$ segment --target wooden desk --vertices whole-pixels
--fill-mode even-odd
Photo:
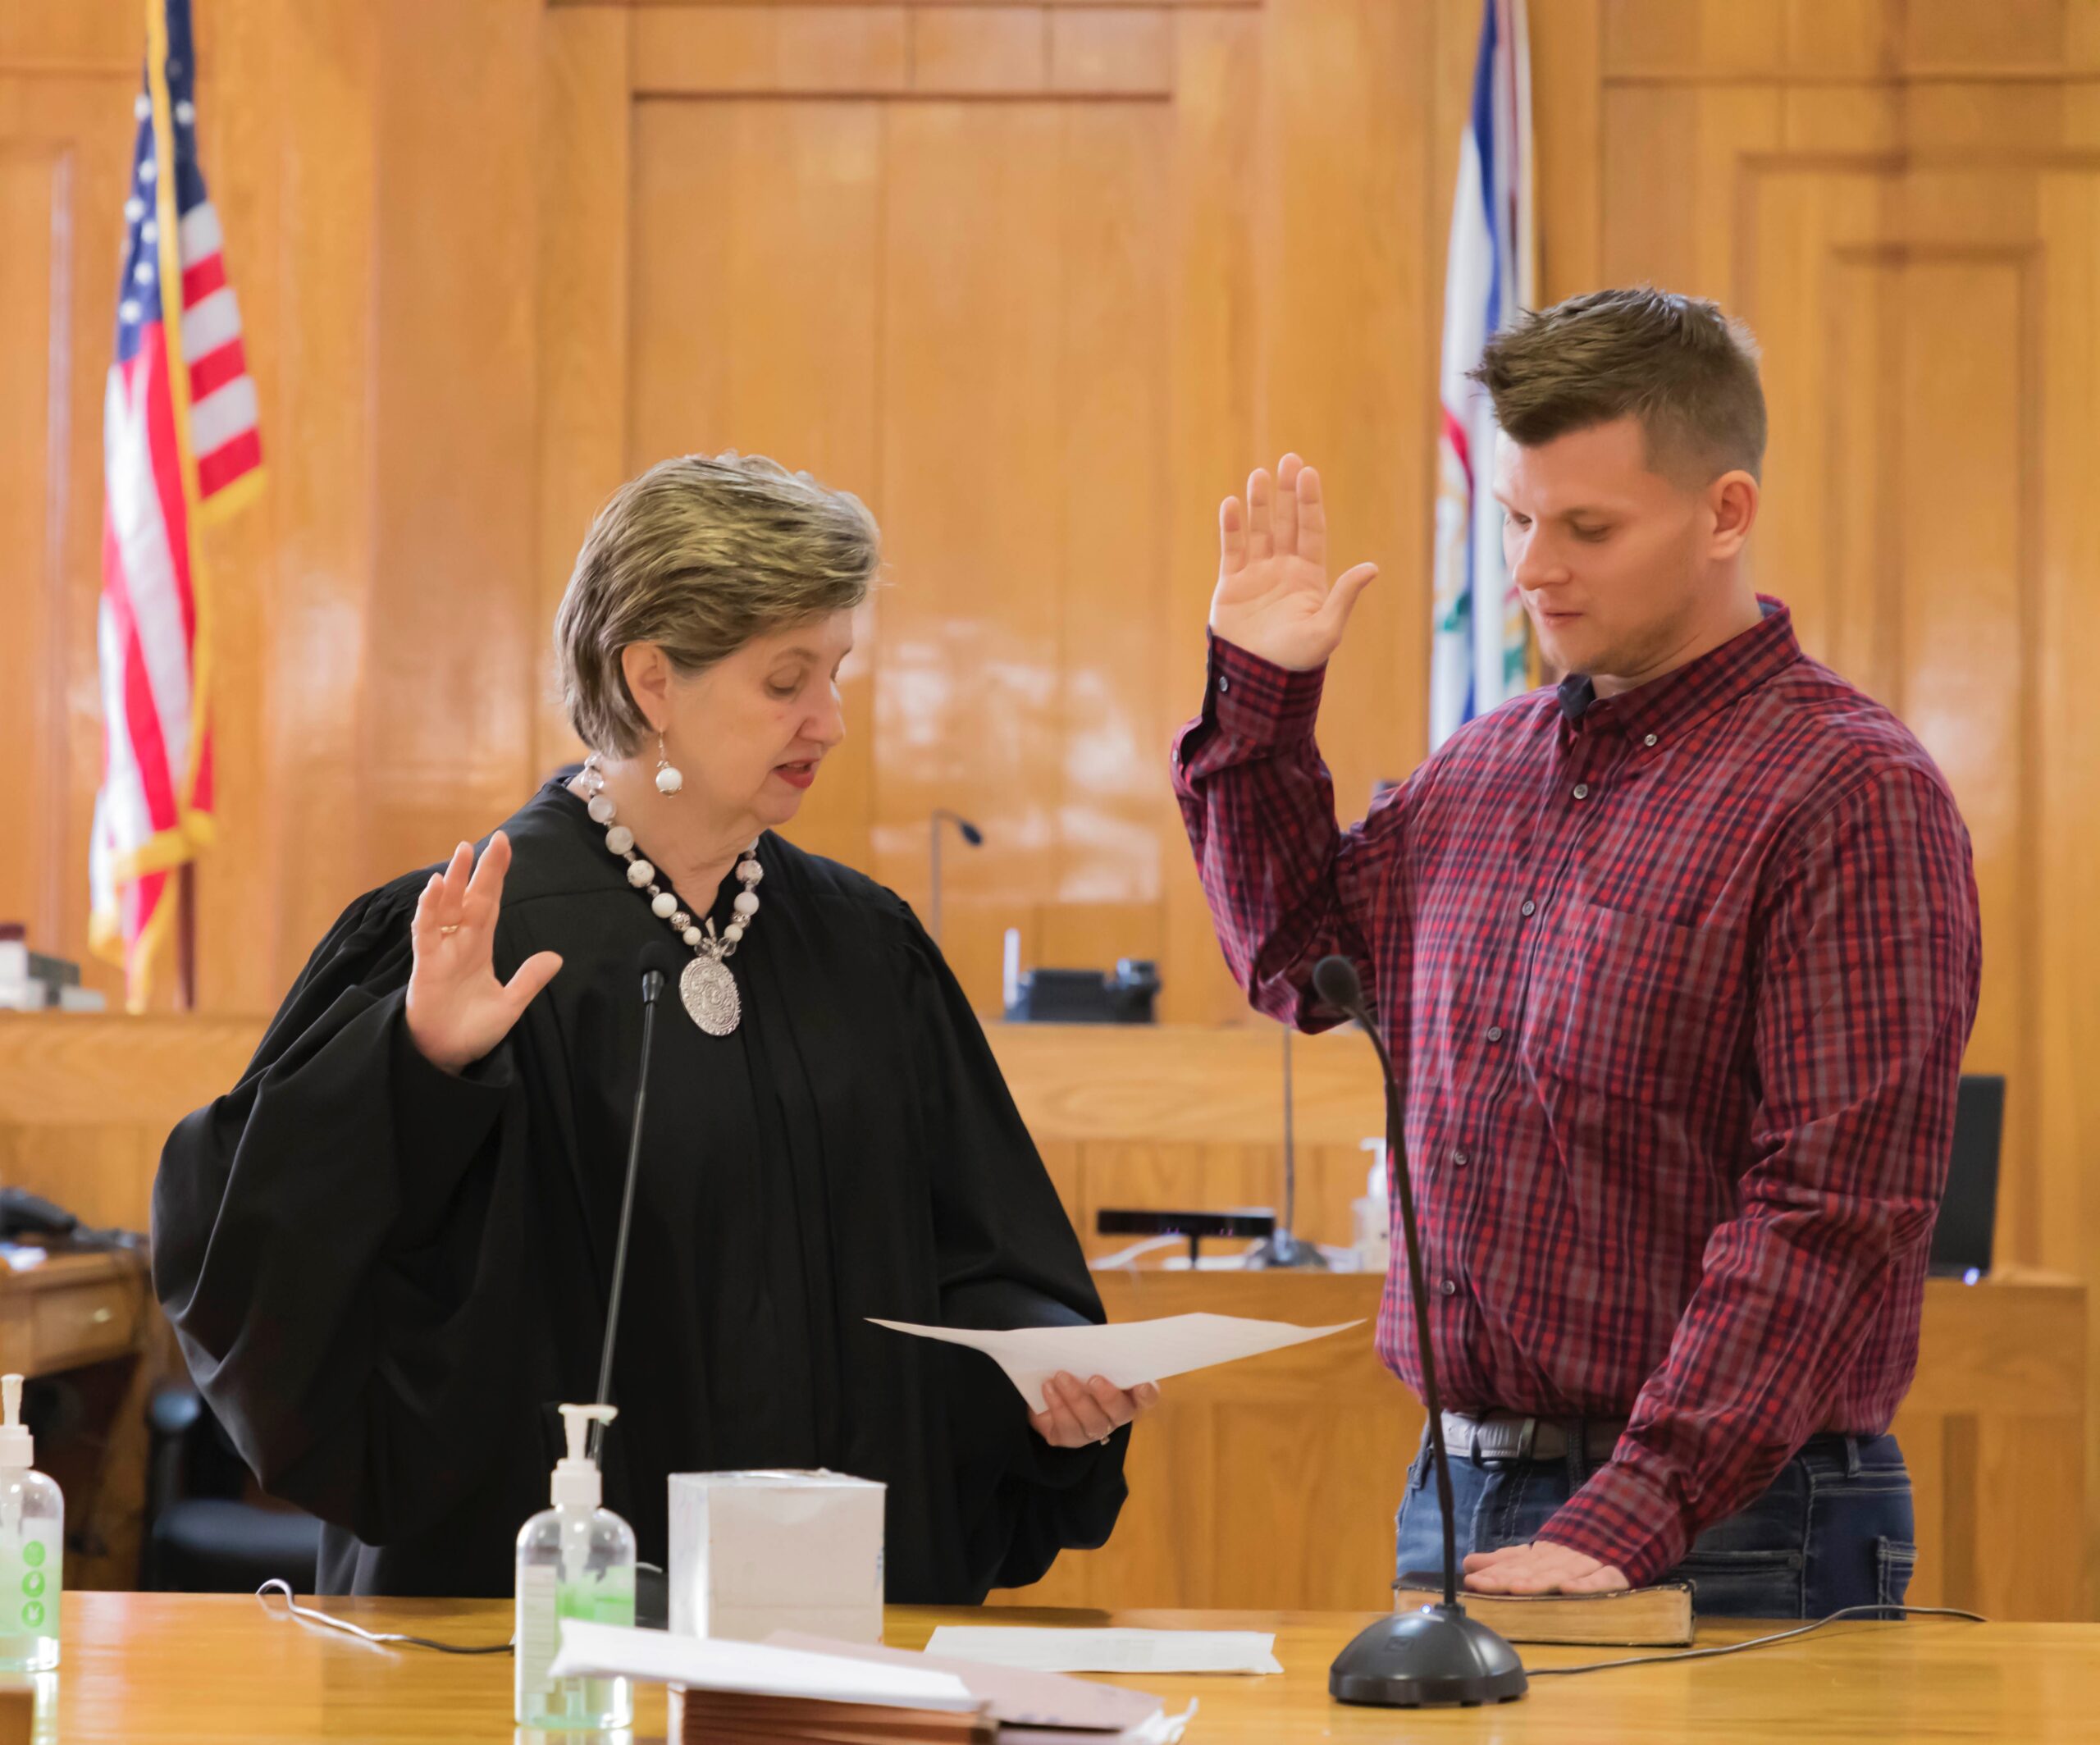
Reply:
[[[1325,1684],[1331,1658],[1372,1614],[1081,1612],[994,1614],[992,1621],[1274,1630],[1281,1676],[1132,1679],[1179,1711],[1192,1697],[1202,1705],[1188,1745],[1285,1745],[1299,1741],[1623,1742],[1700,1740],[1701,1745],[1912,1739],[2058,1742],[2100,1737],[2100,1625],[1965,1624],[1939,1620],[1839,1625],[1821,1636],[1719,1660],[1536,1680],[1524,1700],[1491,1710],[1398,1711],[1349,1708],[1331,1702]],[[88,1594],[67,1596],[63,1667],[43,1684],[43,1717],[67,1745],[217,1745],[239,1740],[386,1739],[391,1745],[468,1745],[471,1741],[512,1742],[510,1660],[369,1647],[240,1597]],[[329,1609],[376,1629],[408,1629],[463,1642],[500,1642],[511,1629],[507,1602],[329,1601]],[[894,1647],[920,1647],[938,1623],[985,1621],[985,1613],[898,1609],[890,1614],[887,1638]],[[663,1736],[665,1709],[660,1688],[642,1688],[634,1745]],[[1594,1658],[1593,1651],[1527,1649],[1532,1669]],[[1702,1633],[1702,1642],[1738,1639],[1751,1631],[1740,1626]]]
[[[171,1335],[153,1300],[147,1259],[141,1250],[55,1254],[25,1272],[0,1268],[0,1369],[34,1377],[66,1374],[80,1400],[77,1432],[55,1446],[39,1446],[39,1465],[59,1483],[67,1500],[68,1585],[81,1588],[130,1587],[138,1578],[148,1453],[144,1410],[148,1392],[172,1359],[162,1348]]]
[[[147,1336],[153,1299],[146,1263],[141,1251],[54,1254],[40,1265],[21,1272],[0,1268],[0,1369],[39,1377],[138,1354]]]

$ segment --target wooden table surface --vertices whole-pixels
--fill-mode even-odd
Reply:
[[[1970,1739],[2033,1743],[2100,1739],[2100,1625],[1972,1624],[1943,1620],[1838,1624],[1819,1637],[1718,1660],[1535,1680],[1526,1699],[1491,1710],[1397,1711],[1342,1707],[1326,1694],[1328,1662],[1369,1615],[892,1610],[888,1631],[892,1646],[920,1647],[937,1623],[974,1621],[1274,1629],[1282,1676],[1132,1679],[1178,1710],[1194,1697],[1202,1706],[1187,1745],[1274,1745],[1285,1741],[1681,1742],[1713,1745]],[[290,1619],[281,1604],[237,1597],[80,1593],[66,1597],[64,1665],[45,1685],[37,1737],[65,1741],[198,1745],[239,1740],[358,1739],[413,1745],[511,1740],[509,1660],[376,1647]],[[502,1642],[511,1624],[506,1602],[335,1601],[327,1608],[374,1629],[404,1629],[463,1642]],[[663,1735],[664,1708],[660,1688],[643,1688],[634,1745]],[[1597,1657],[1594,1651],[1527,1649],[1533,1668]],[[1732,1625],[1701,1633],[1705,1642],[1751,1633]]]

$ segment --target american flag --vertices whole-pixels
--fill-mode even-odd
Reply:
[[[1431,697],[1432,750],[1464,723],[1525,690],[1529,683],[1527,628],[1523,608],[1504,569],[1500,514],[1492,495],[1491,471],[1495,428],[1487,394],[1466,374],[1478,364],[1486,340],[1536,299],[1532,142],[1525,0],[1486,0],[1471,108],[1463,136],[1448,255],[1440,381],[1441,409],[1436,532]]]
[[[153,960],[175,916],[172,873],[212,840],[212,757],[209,715],[210,599],[194,539],[198,524],[241,503],[262,482],[256,391],[246,364],[238,309],[225,272],[219,219],[208,197],[196,151],[194,62],[189,0],[148,0],[148,51],[135,148],[113,362],[105,397],[105,522],[98,634],[104,724],[104,764],[90,847],[91,942],[97,953],[126,966],[128,1006],[144,1005]]]

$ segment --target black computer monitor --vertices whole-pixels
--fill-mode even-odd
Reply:
[[[1930,1247],[1929,1270],[1933,1276],[1979,1278],[1988,1273],[1992,1264],[2005,1093],[2005,1078],[1997,1075],[1964,1075],[1960,1080],[1948,1179]]]

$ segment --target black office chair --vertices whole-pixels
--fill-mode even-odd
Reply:
[[[303,1512],[259,1501],[246,1466],[198,1391],[187,1380],[163,1382],[147,1404],[149,1441],[147,1505],[139,1585],[147,1592],[253,1592],[264,1580],[281,1577],[301,1593],[313,1591],[320,1540],[320,1522]]]

